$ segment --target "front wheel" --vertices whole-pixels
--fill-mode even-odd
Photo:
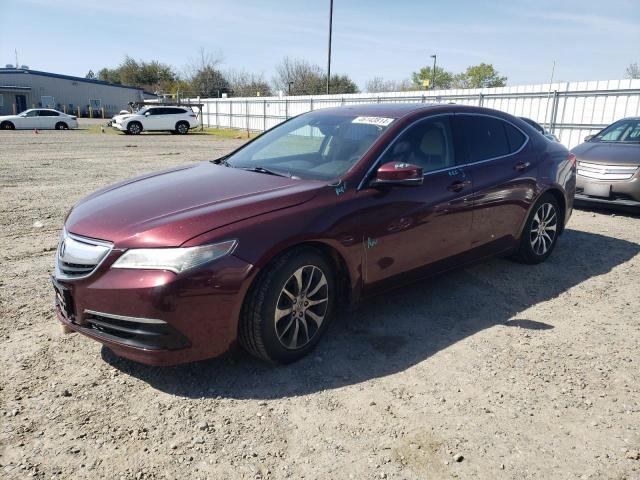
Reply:
[[[15,130],[15,128],[14,124],[8,121],[4,122],[3,121],[1,125],[0,123],[0,129],[7,130]]]
[[[68,125],[66,123],[62,122],[58,122],[57,124],[56,122],[55,129],[58,130],[64,130],[68,129]]]
[[[142,130],[142,125],[138,122],[132,122],[128,124],[127,129],[128,133],[133,134],[131,135],[136,135],[140,134]]]
[[[514,258],[522,263],[531,264],[536,264],[545,261],[551,254],[556,245],[561,226],[560,210],[556,197],[546,192],[535,204],[530,213],[524,228],[521,238],[519,249]]]
[[[335,294],[335,281],[332,266],[320,253],[312,249],[295,249],[281,256],[265,269],[248,294],[242,309],[239,330],[239,341],[248,352],[262,359],[275,363],[290,363],[299,359],[307,354],[316,346],[326,329],[331,315]]]

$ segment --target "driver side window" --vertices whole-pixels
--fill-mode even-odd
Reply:
[[[424,173],[443,169],[455,166],[454,142],[449,115],[422,120],[411,127],[398,137],[391,149],[386,152],[381,160],[381,164],[391,162],[412,164],[422,167]]]

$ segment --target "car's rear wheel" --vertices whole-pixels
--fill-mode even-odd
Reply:
[[[242,309],[239,330],[239,341],[248,352],[262,359],[276,363],[289,363],[297,360],[309,353],[316,345],[326,329],[330,319],[335,295],[335,282],[333,269],[328,261],[317,251],[305,248],[292,250],[281,256],[265,268],[248,294]]]
[[[179,134],[183,135],[188,133],[189,131],[189,126],[188,122],[183,121],[176,123],[176,127],[175,131]]]
[[[141,133],[142,131],[142,125],[138,122],[132,122],[128,124],[127,129],[128,133],[132,134],[133,135],[137,135]]]
[[[562,219],[560,215],[561,211],[555,197],[548,193],[544,193],[531,210],[522,234],[519,249],[514,258],[518,261],[528,264],[536,264],[545,261],[551,254],[556,245],[558,236],[560,232]]]
[[[64,122],[58,122],[57,124],[56,122],[55,129],[58,130],[66,130],[68,129],[68,125]]]
[[[7,130],[15,130],[15,125],[11,122],[7,121],[0,123],[0,129]]]

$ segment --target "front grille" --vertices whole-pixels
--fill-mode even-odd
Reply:
[[[55,274],[56,278],[64,280],[75,280],[87,277],[93,273],[113,248],[113,244],[109,242],[75,235],[63,230],[56,254],[56,263]]]
[[[87,329],[93,334],[102,338],[140,348],[153,349],[178,349],[189,345],[189,341],[168,323],[161,320],[114,315],[85,309],[85,314],[83,327]]]
[[[627,180],[632,178],[638,170],[638,166],[627,166],[607,165],[603,165],[580,161],[578,164],[577,174],[589,178],[600,180]]]

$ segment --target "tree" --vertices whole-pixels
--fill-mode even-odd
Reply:
[[[244,71],[229,71],[225,75],[229,83],[232,95],[238,97],[244,97],[259,96],[268,96],[272,95],[271,89],[267,82],[264,79],[262,75],[249,73]]]
[[[401,91],[409,91],[416,87],[414,87],[409,79],[399,80],[386,80],[382,77],[378,76],[368,80],[365,84],[365,90],[369,93],[394,92]]]
[[[495,87],[505,86],[507,78],[506,76],[500,76],[492,64],[481,63],[478,65],[467,67],[466,71],[455,76],[453,80],[452,85],[457,88],[472,88]]]
[[[429,89],[446,89],[451,88],[454,77],[452,73],[443,69],[442,67],[436,66],[435,71],[435,80],[433,77],[433,67],[427,66],[422,68],[417,72],[412,72],[412,81],[415,87],[422,90],[424,80],[429,80],[430,84]]]
[[[290,91],[291,95],[317,95],[326,93],[326,75],[321,67],[301,59],[293,59],[286,56],[276,67],[276,75],[273,80],[274,90],[280,90],[286,93]],[[335,74],[331,76],[330,89],[330,94],[339,94],[358,93],[358,86],[346,75]]]
[[[137,61],[127,55],[121,63],[114,69],[104,68],[98,71],[98,78],[113,83],[134,86],[153,91],[158,90],[166,90],[170,89],[172,83],[178,80],[178,76],[170,66],[154,60],[149,62],[141,61]]]
[[[191,87],[191,92],[194,96],[209,97],[219,97],[224,93],[229,93],[230,87],[229,82],[219,67],[222,62],[222,56],[218,53],[214,54],[205,50],[204,48],[200,48],[198,57],[189,64],[186,68],[186,75]]]
[[[625,74],[625,78],[630,79],[640,79],[640,67],[638,63],[631,63],[627,68]]]
[[[85,78],[90,79],[95,79],[96,77],[95,73],[90,69],[86,75],[85,74]]]

